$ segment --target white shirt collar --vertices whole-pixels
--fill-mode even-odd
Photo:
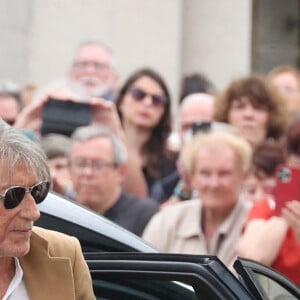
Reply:
[[[30,300],[30,299],[28,295],[26,287],[23,280],[23,271],[19,262],[19,259],[15,257],[15,267],[16,269],[15,274],[2,300]]]

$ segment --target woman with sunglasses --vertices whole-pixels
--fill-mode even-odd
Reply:
[[[159,179],[165,176],[175,169],[176,154],[168,150],[166,142],[171,130],[170,101],[170,95],[166,84],[160,75],[154,70],[145,68],[137,71],[130,76],[121,88],[116,102],[117,108],[124,130],[127,146],[130,154],[138,160],[138,164],[143,173],[147,186],[149,192],[155,180]]]
[[[41,215],[37,205],[45,199],[50,187],[50,176],[45,155],[39,146],[17,130],[6,125],[0,119],[0,257],[0,299],[20,299],[24,300],[55,299],[95,299],[92,288],[91,278],[77,239],[57,232],[46,230],[32,225]]]

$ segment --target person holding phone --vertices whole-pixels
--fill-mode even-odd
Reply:
[[[254,149],[252,157],[252,165],[250,171],[245,179],[241,193],[245,201],[255,202],[260,201],[264,198],[268,197],[270,201],[274,201],[272,196],[274,188],[276,184],[277,171],[279,166],[285,163],[285,152],[281,143],[275,141],[267,140],[261,143]]]
[[[106,127],[110,129],[125,142],[127,141],[116,108],[115,104],[111,101],[106,100],[102,98],[90,98],[85,104],[91,106],[91,118],[90,125],[98,125]],[[66,91],[61,93],[48,95],[38,101],[31,103],[23,109],[14,125],[14,127],[31,131],[35,133],[35,137],[39,138],[41,134],[41,130],[43,125],[43,110],[45,105],[51,97],[63,101],[66,99],[70,99],[71,95]],[[132,152],[129,152],[128,163],[128,168],[126,177],[124,180],[124,190],[139,197],[145,197],[147,194],[147,187],[143,175],[140,170],[137,158]],[[77,103],[74,99],[73,101]]]
[[[256,202],[250,211],[243,235],[240,240],[238,246],[238,252],[239,256],[256,260],[281,272],[298,285],[300,285],[300,199],[299,195],[300,177],[294,175],[299,173],[300,149],[300,122],[299,120],[292,123],[287,130],[285,134],[285,147],[287,154],[287,163],[284,169],[292,171],[289,173],[285,172],[284,176],[275,187],[274,194],[274,202],[271,202],[266,199]],[[285,197],[290,194],[290,199],[282,199],[281,197]],[[280,212],[275,207],[280,205],[281,208]],[[294,196],[289,192],[295,191]],[[282,183],[283,179],[287,183]]]

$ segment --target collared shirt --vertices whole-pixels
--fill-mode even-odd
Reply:
[[[151,219],[144,232],[143,238],[163,252],[193,254],[200,254],[217,255],[224,264],[231,268],[233,263],[236,258],[236,245],[241,235],[243,227],[245,223],[250,206],[246,201],[238,200],[236,205],[223,223],[214,234],[208,248],[206,240],[201,228],[202,203],[200,199],[195,199],[168,206],[164,208]]]
[[[23,271],[20,265],[18,258],[15,258],[15,267],[16,269],[15,274],[2,300],[30,300],[29,296],[28,295],[26,287],[23,280]]]

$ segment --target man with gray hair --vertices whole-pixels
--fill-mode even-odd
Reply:
[[[150,219],[158,210],[158,205],[149,199],[141,199],[123,192],[122,187],[127,165],[127,153],[126,148],[122,141],[109,130],[107,128],[94,126],[78,127],[71,137],[72,142],[70,152],[70,163],[71,177],[76,194],[76,201],[81,204],[86,206],[136,234],[141,235],[146,225]]]
[[[45,155],[39,145],[26,137],[21,131],[9,126],[0,119],[0,275],[0,299],[20,299],[24,300],[47,299],[95,299],[92,286],[92,282],[88,267],[84,259],[79,241],[75,237],[71,237],[61,233],[34,226],[34,222],[38,220],[40,216],[38,204],[45,200],[49,191],[51,178]]]
[[[112,50],[108,46],[103,43],[92,41],[86,41],[88,42],[81,43],[77,49],[70,69],[68,75],[70,87],[79,94],[79,96],[86,98],[92,97],[102,97],[108,100],[114,100],[115,96],[119,77],[116,69],[115,62]]]
[[[112,49],[102,42],[94,41],[84,41],[76,49],[65,78],[58,80],[56,80],[43,88],[35,94],[35,100],[39,101],[39,100],[49,96],[60,99],[70,99],[82,102],[87,102],[90,97],[101,97],[107,100],[115,100],[119,78]]]

